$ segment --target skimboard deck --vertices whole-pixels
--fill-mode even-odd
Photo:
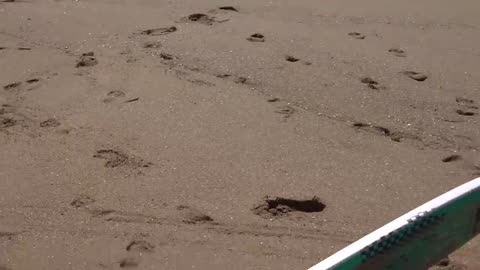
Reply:
[[[318,264],[309,269],[312,270],[424,270],[460,247],[480,233],[480,177],[458,187],[426,203],[371,233],[329,257]]]

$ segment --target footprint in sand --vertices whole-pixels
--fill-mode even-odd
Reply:
[[[14,238],[15,237],[21,234],[23,232],[21,231],[0,231],[0,239],[3,238],[5,238],[9,240],[13,240]],[[1,266],[1,263],[0,265]],[[1,270],[1,268],[0,269]]]
[[[106,160],[105,167],[109,168],[113,168],[121,166],[127,163],[129,159],[127,155],[119,151],[108,149],[101,149],[103,150],[98,150],[96,154],[93,157]]]
[[[213,23],[224,22],[222,21],[216,21],[215,18],[210,16],[206,14],[200,13],[194,13],[185,17],[180,20],[182,22],[194,22],[206,25],[212,25]]]
[[[442,162],[447,163],[461,160],[463,158],[460,155],[456,154],[452,155],[450,155],[442,159]]]
[[[297,62],[301,59],[298,59],[298,58],[297,58],[289,55],[285,56],[285,60],[289,62]]]
[[[235,83],[239,84],[243,84],[247,83],[248,79],[248,78],[241,76],[236,76],[234,80]]]
[[[248,83],[248,78],[246,77],[241,76],[237,76],[229,74],[223,73],[225,74],[217,74],[216,77],[224,79],[229,78],[233,79],[233,82],[239,84],[244,84]]]
[[[463,116],[472,116],[476,115],[476,113],[471,111],[467,111],[459,109],[455,111],[457,112],[456,113]]]
[[[263,34],[257,33],[252,34],[250,37],[247,38],[248,41],[253,42],[265,42],[265,38]]]
[[[221,78],[228,78],[232,76],[231,74],[221,73],[223,74],[217,74],[216,77]]]
[[[134,102],[140,100],[140,98],[136,97],[138,98],[132,98],[125,101],[123,102],[125,103],[129,103]]]
[[[360,33],[356,32],[352,32],[348,33],[348,35],[356,39],[360,39],[361,40],[365,39],[366,36]]]
[[[199,79],[187,79],[187,81],[196,85],[202,86],[206,86],[211,87],[215,86],[215,84],[211,83],[210,82]]]
[[[406,57],[407,55],[405,51],[401,49],[397,48],[392,48],[387,51],[398,57]]]
[[[135,213],[118,211],[110,209],[105,209],[97,208],[95,209],[88,209],[88,212],[95,218],[101,218],[106,221],[110,222],[125,223],[140,223],[149,224],[156,223],[154,224],[162,223],[160,219],[154,216],[145,215],[140,213]]]
[[[7,91],[12,91],[17,89],[21,87],[19,86],[22,86],[22,82],[16,82],[3,86],[3,89]],[[33,78],[25,81],[25,83],[29,84],[33,84],[39,82],[40,80],[40,78]],[[33,88],[32,89],[28,89],[28,90],[32,90]]]
[[[92,156],[95,158],[107,160],[104,165],[107,168],[113,168],[126,166],[135,168],[139,168],[144,167],[144,168],[151,167],[152,163],[144,161],[143,159],[135,157],[131,157],[120,151],[111,149],[100,149],[102,150],[97,150],[95,155]]]
[[[148,41],[143,44],[143,48],[150,49],[157,49],[162,47],[162,44],[158,41]]]
[[[428,77],[428,76],[422,73],[413,71],[404,71],[400,73],[414,80],[419,81],[425,81]]]
[[[70,204],[72,206],[75,208],[81,208],[86,206],[95,202],[95,200],[87,195],[79,195],[78,197],[74,198]]]
[[[361,83],[365,84],[371,89],[377,90],[380,89],[385,89],[385,87],[384,86],[380,86],[379,83],[370,77],[363,77],[361,78],[360,79]]]
[[[120,260],[119,263],[120,268],[131,268],[138,267],[140,260],[136,258],[127,258]]]
[[[359,80],[363,83],[366,84],[373,84],[378,85],[378,82],[374,80],[370,77],[363,77]]]
[[[7,85],[3,86],[3,89],[7,91],[11,91],[16,89],[21,86],[22,83],[20,82],[13,82],[15,83],[11,83]]]
[[[172,60],[177,58],[174,55],[162,52],[161,54],[160,52],[160,58],[164,59],[165,60]]]
[[[222,10],[231,11],[238,12],[238,9],[232,6],[224,6],[220,7],[217,9]]]
[[[41,86],[39,85],[41,84],[36,84],[42,80],[39,78],[31,78],[33,79],[29,79],[24,82],[28,85],[31,85],[25,90],[29,91],[33,90]]]
[[[457,104],[466,108],[478,110],[480,108],[475,104],[474,100],[466,98],[461,97],[457,97],[456,100]]]
[[[98,60],[94,57],[94,52],[90,52],[86,53],[83,53],[77,61],[76,67],[78,68],[83,67],[89,67],[94,66],[98,64]]]
[[[11,113],[13,113],[14,109],[13,106],[12,106],[8,104],[2,104],[0,107],[0,115]]]
[[[134,252],[132,251],[143,252],[148,252],[150,253],[154,251],[155,247],[156,246],[144,240],[133,240],[127,245],[126,250],[129,251]]]
[[[401,132],[395,131],[397,132],[392,132],[390,135],[390,139],[395,142],[401,142],[405,140],[408,140],[420,142],[421,140],[421,138],[415,135],[403,132]]]
[[[266,100],[268,101],[266,102],[272,103],[280,101],[280,99],[278,98],[271,98]]]
[[[177,31],[178,30],[177,27],[173,26],[169,27],[159,28],[148,29],[140,32],[140,34],[145,35],[156,36],[169,34]]]
[[[176,208],[181,212],[181,213],[183,217],[182,221],[185,223],[193,224],[211,222],[214,220],[209,216],[195,209],[188,206],[182,205],[181,205]]]
[[[295,112],[295,110],[292,106],[287,105],[281,106],[274,112],[283,115],[284,120],[286,120],[292,116]]]
[[[466,98],[460,97],[456,97],[456,101],[458,104],[463,106],[472,105],[475,103],[474,100]]]
[[[57,127],[61,125],[59,121],[58,120],[53,118],[50,118],[46,120],[41,122],[40,125],[40,127],[45,127],[43,128],[50,127]]]
[[[264,218],[281,217],[293,212],[308,213],[315,213],[322,212],[327,206],[316,197],[314,197],[311,199],[302,200],[276,197],[272,198],[268,196],[264,198],[263,202],[253,208],[252,211],[255,214],[260,216]]]
[[[389,136],[391,135],[391,131],[388,129],[380,126],[376,126],[368,124],[357,122],[359,123],[354,123],[353,126],[354,128],[379,135],[385,136]]]
[[[369,124],[358,122],[353,124],[353,127],[356,129],[375,134],[388,137],[393,141],[396,142],[401,142],[406,140],[417,141],[422,141],[420,140],[422,139],[415,135],[399,131],[392,131],[389,129],[381,126],[377,126]]]
[[[10,117],[2,117],[4,116],[0,117],[0,129],[3,129],[12,127],[16,125],[17,123],[18,122],[14,119]]]
[[[29,84],[35,83],[40,81],[40,78],[32,78],[34,79],[30,79],[25,82]]]
[[[108,98],[109,97],[113,97],[116,98],[125,97],[125,93],[123,91],[117,90],[113,90],[107,93]]]
[[[117,90],[113,90],[107,93],[107,98],[103,99],[104,104],[105,103],[109,103],[113,101],[118,98],[122,98],[125,97],[125,93],[123,91]]]

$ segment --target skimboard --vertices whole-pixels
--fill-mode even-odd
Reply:
[[[458,187],[424,204],[367,235],[336,253],[309,269],[312,270],[425,270],[460,247],[480,233],[480,177]]]

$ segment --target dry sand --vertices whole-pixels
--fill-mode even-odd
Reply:
[[[9,269],[305,269],[395,217],[480,174],[480,30],[479,1],[415,0],[394,1],[374,0],[271,0],[174,0],[109,1],[18,0],[0,2],[0,270]],[[477,239],[452,256],[453,263],[480,270],[480,244]]]

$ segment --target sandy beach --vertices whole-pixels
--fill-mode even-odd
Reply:
[[[476,0],[451,1],[443,0],[402,1],[360,0],[240,0],[139,0],[135,1],[87,0],[0,0],[0,270],[43,269],[305,269],[400,215],[445,192],[480,175],[480,2]],[[475,239],[451,256],[451,264],[434,269],[465,270],[480,269],[480,239]]]

